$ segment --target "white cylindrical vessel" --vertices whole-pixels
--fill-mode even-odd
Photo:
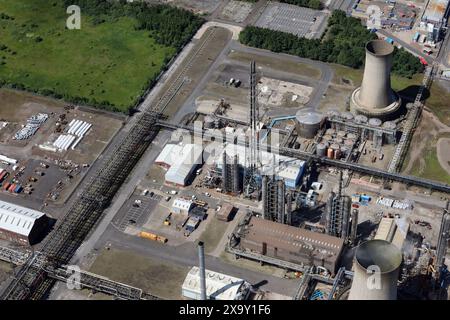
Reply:
[[[371,240],[360,244],[356,250],[354,262],[354,274],[349,296],[348,300],[397,300],[397,284],[400,265],[402,261],[402,255],[400,250],[393,244],[384,240]]]
[[[87,124],[88,123],[84,122],[82,124],[74,133],[75,136],[79,136],[80,134],[80,133]]]
[[[84,136],[88,130],[92,127],[92,124],[88,124],[83,130],[80,134],[82,136]]]

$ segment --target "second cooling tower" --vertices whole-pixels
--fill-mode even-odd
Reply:
[[[370,240],[360,245],[356,250],[354,265],[354,274],[349,296],[349,300],[397,300],[397,282],[399,275],[399,270],[402,260],[402,255],[400,251],[396,246],[389,242],[384,240]]]
[[[352,110],[356,113],[363,114],[371,117],[375,117],[384,119],[399,109],[401,102],[401,98],[391,89],[390,75],[392,63],[392,58],[394,47],[383,40],[372,40],[366,44],[366,54],[363,80],[361,86],[352,93],[350,105]]]

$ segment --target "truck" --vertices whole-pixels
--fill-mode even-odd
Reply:
[[[163,243],[165,243],[168,241],[167,238],[164,237],[153,233],[141,231],[138,235],[139,235],[139,237],[151,240],[156,241]]]
[[[393,44],[394,42],[394,40],[392,38],[388,37],[384,40],[390,44]]]

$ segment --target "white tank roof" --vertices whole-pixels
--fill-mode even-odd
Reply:
[[[300,110],[296,113],[296,117],[297,121],[303,124],[313,125],[318,124],[322,121],[323,117],[324,116],[320,113],[314,111],[310,111]]]

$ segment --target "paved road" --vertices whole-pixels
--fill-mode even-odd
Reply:
[[[397,37],[391,33],[386,32],[386,31],[381,29],[377,31],[377,35],[381,35],[385,37],[389,37],[393,39],[396,43],[400,44],[403,48],[417,56],[424,58],[427,62],[428,64],[432,64],[434,60],[434,58],[430,56],[428,56],[424,54],[419,50],[407,43]]]

